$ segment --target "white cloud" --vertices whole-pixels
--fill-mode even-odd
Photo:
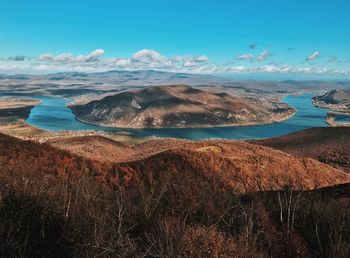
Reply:
[[[133,54],[132,58],[143,62],[149,62],[153,60],[159,60],[163,58],[162,55],[154,50],[150,49],[143,49]]]
[[[104,55],[105,51],[102,49],[97,49],[93,51],[88,55],[88,59],[95,59],[100,57]]]
[[[182,62],[184,67],[192,67],[201,66],[209,62],[209,58],[207,56],[203,55],[199,56],[189,57],[175,57],[175,59],[170,62],[174,62],[173,61],[180,63]]]
[[[72,54],[70,53],[63,53],[61,54],[53,57],[53,61],[62,62],[68,62],[72,60],[74,58]]]
[[[194,61],[201,62],[208,62],[209,60],[209,58],[207,56],[203,55],[199,56],[198,56],[194,58],[196,60]]]
[[[317,51],[315,52],[306,58],[306,61],[312,61],[320,57],[320,52]]]
[[[49,54],[47,53],[40,56],[39,55],[38,61],[51,62],[73,63],[76,62],[76,63],[83,62],[92,62],[97,61],[100,57],[104,55],[104,50],[100,49],[96,49],[89,54],[85,56],[83,55],[79,55],[75,57],[72,53],[64,53],[54,56],[56,55]]]
[[[249,61],[253,61],[254,57],[254,55],[250,53],[248,54],[244,54],[236,57],[235,60],[243,61],[245,60]]]
[[[63,53],[58,55],[44,54],[37,58],[37,62],[14,62],[0,63],[0,71],[10,72],[41,71],[39,72],[50,71],[72,71],[99,72],[111,70],[145,70],[150,69],[174,72],[199,73],[247,73],[274,73],[307,74],[335,74],[350,75],[350,70],[330,69],[326,67],[316,66],[310,62],[307,66],[305,62],[299,63],[284,64],[279,62],[269,62],[268,65],[258,65],[259,63],[253,61],[263,61],[268,59],[272,54],[268,50],[264,50],[257,56],[251,53],[242,55],[235,58],[237,60],[244,60],[252,62],[248,65],[238,65],[232,62],[220,64],[212,62],[207,55],[189,56],[165,56],[152,49],[143,49],[134,53],[129,57],[102,58],[105,53],[104,49],[96,49],[88,54],[76,56],[69,52]],[[307,58],[310,61],[320,57],[320,52],[315,52]],[[7,62],[4,58],[3,62]]]
[[[258,55],[256,59],[258,60],[256,61],[264,61],[269,58],[269,57],[273,55],[270,51],[266,50],[263,51]]]

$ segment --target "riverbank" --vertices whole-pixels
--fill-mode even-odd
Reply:
[[[312,102],[315,107],[320,108],[331,110],[329,111],[325,120],[328,125],[332,127],[350,127],[350,123],[336,121],[337,117],[340,116],[349,116],[350,118],[350,111],[348,105],[342,104],[335,104],[325,103],[324,101],[320,101],[315,97],[314,97]]]
[[[338,115],[344,116],[345,115],[350,117],[350,113],[341,113],[329,112],[326,119],[327,124],[333,127],[350,127],[350,123],[344,122],[342,122],[336,121]]]
[[[123,128],[123,129],[103,127],[82,123],[78,121],[70,109],[66,105],[69,100],[58,97],[43,96],[35,97],[42,102],[31,110],[30,117],[24,122],[30,125],[20,136],[26,138],[28,134],[31,139],[38,140],[38,132],[33,132],[31,128],[35,127],[41,132],[43,131],[55,135],[64,131],[69,133],[69,135],[74,135],[80,131],[84,133],[94,131],[98,136],[101,132],[110,134],[114,137],[123,138],[127,137],[127,141],[141,140],[149,137],[176,138],[195,140],[212,139],[259,139],[279,136],[291,133],[312,127],[323,127],[327,126],[325,119],[327,115],[327,110],[314,107],[311,102],[312,94],[303,94],[295,96],[285,96],[281,101],[293,107],[293,111],[287,116],[280,117],[280,119],[276,119],[274,123],[262,125],[240,126],[228,126],[204,128],[150,129],[137,129]],[[17,127],[23,128],[24,124],[18,124],[5,129],[9,134],[18,135]],[[53,137],[50,135],[44,134],[44,137]]]
[[[64,131],[54,132],[41,129],[28,124],[25,120],[21,119],[15,122],[3,124],[0,124],[0,133],[8,135],[24,140],[28,140],[37,142],[42,143],[47,142],[52,140],[65,139],[76,137],[95,136],[100,136],[111,139],[117,141],[131,143],[142,142],[144,139],[121,133],[112,133],[100,131]]]
[[[44,130],[29,124],[26,121],[30,115],[32,109],[38,105],[42,104],[41,100],[29,98],[9,97],[2,97],[0,100],[0,133],[12,136],[24,140],[29,140],[41,143],[57,139],[64,139],[72,137],[95,136],[101,136],[115,140],[125,142],[135,142],[140,140],[127,134],[117,133],[111,133],[100,131],[87,130],[75,131],[65,131],[53,132],[46,130]]]
[[[128,127],[115,125],[112,126],[108,124],[95,122],[82,119],[73,109],[71,109],[74,115],[76,120],[80,122],[85,124],[94,125],[107,128],[128,129],[156,129],[154,130],[161,129],[189,129],[212,128],[236,127],[258,126],[268,125],[282,122],[291,118],[297,113],[297,109],[289,106],[285,110],[285,112],[276,114],[265,121],[259,122],[252,122],[232,123],[212,125],[188,125],[173,127],[162,126],[162,127],[157,126],[149,127],[140,127],[132,126]],[[278,104],[284,104],[283,102]],[[69,108],[71,106],[66,106]]]
[[[335,112],[348,112],[350,111],[348,106],[343,104],[332,104],[326,103],[322,101],[319,101],[315,99],[313,99],[313,105],[316,107],[321,108],[325,108],[331,110]]]
[[[27,98],[5,97],[1,97],[0,100],[0,124],[3,124],[15,122],[20,119],[27,119],[29,115],[32,108],[41,103],[39,100],[31,99]]]

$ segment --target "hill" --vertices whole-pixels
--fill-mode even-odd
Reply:
[[[315,128],[307,129],[302,131],[279,137],[254,141],[251,142],[274,148],[293,155],[301,157],[310,157],[331,165],[340,168],[350,171],[350,128],[346,127],[329,127],[325,128]]]
[[[155,86],[140,90],[124,92],[82,105],[74,105],[70,106],[79,120],[90,123],[116,127],[140,128],[157,127],[191,127],[208,126],[231,125],[244,125],[268,123],[282,120],[294,114],[294,110],[286,105],[241,98],[232,96],[226,93],[215,93],[189,87],[182,85],[174,86]]]
[[[316,106],[324,107],[332,109],[336,111],[350,111],[350,89],[335,89],[337,90],[332,90],[322,95],[316,96],[313,99]]]
[[[20,119],[26,119],[29,115],[32,108],[40,103],[40,101],[32,99],[10,98],[1,98],[0,96],[0,124],[4,124],[11,123],[15,122]]]
[[[296,158],[284,153],[260,146],[238,141],[206,141],[198,142],[174,139],[158,139],[148,140],[138,144],[128,145],[107,139],[91,137],[78,137],[72,139],[53,142],[52,144],[80,155],[102,161],[114,161],[115,165],[114,170],[122,175],[126,173],[129,180],[138,175],[144,175],[148,178],[161,178],[164,173],[172,178],[181,181],[184,174],[193,176],[194,175],[217,181],[240,192],[255,191],[261,189],[282,189],[286,183],[297,189],[301,188],[309,189],[347,182],[350,178],[349,176],[340,171],[311,159],[305,158]],[[105,181],[114,181],[107,172]],[[112,154],[107,154],[108,150],[117,150]],[[107,147],[100,147],[98,142],[102,143]]]
[[[100,161],[104,161],[115,162],[119,160],[125,159],[133,154],[132,149],[128,144],[112,140],[105,137],[99,136],[79,136],[75,137],[72,137],[49,140],[47,143],[56,148],[66,150],[81,156],[84,156],[90,159]]]
[[[349,257],[349,248],[336,248],[342,246],[346,247],[350,239],[346,230],[349,223],[349,184],[315,191],[305,191],[310,187],[336,184],[349,181],[350,177],[341,171],[310,159],[295,158],[287,154],[264,147],[242,142],[224,141],[191,142],[166,139],[160,141],[152,140],[133,147],[137,159],[120,161],[115,164],[93,161],[47,145],[20,140],[0,134],[0,242],[1,254],[5,257],[94,257],[98,256],[111,257],[306,257]],[[148,150],[149,156],[141,157],[142,150]],[[105,139],[90,139],[94,143]]]

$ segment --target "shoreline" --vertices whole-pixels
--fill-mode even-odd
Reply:
[[[314,98],[312,102],[312,103],[315,107],[329,110],[329,111],[326,118],[325,117],[325,121],[329,126],[334,127],[350,127],[350,122],[339,122],[335,121],[336,117],[339,115],[346,115],[350,116],[350,110],[342,106],[344,105],[337,105],[329,104],[315,100]]]
[[[4,124],[0,124],[0,133],[4,134],[24,140],[27,140],[42,143],[49,142],[56,139],[64,139],[78,137],[87,137],[91,136],[102,137],[108,138],[117,141],[130,143],[141,142],[147,138],[142,138],[127,134],[123,133],[115,132],[96,131],[90,130],[68,131],[50,131],[36,127],[27,123],[25,120],[21,119],[15,122]]]
[[[257,126],[269,125],[270,124],[278,123],[282,122],[291,118],[296,114],[298,110],[296,108],[289,106],[291,112],[290,114],[286,114],[285,116],[281,118],[277,118],[272,121],[270,121],[259,123],[253,122],[249,123],[237,124],[230,124],[208,125],[189,126],[179,127],[181,126],[175,127],[136,127],[114,126],[108,125],[101,123],[93,122],[84,120],[80,118],[79,117],[74,110],[69,107],[72,111],[74,115],[76,120],[82,123],[104,127],[112,129],[114,128],[117,129],[124,129],[129,130],[127,129],[138,130],[151,130],[172,129],[190,129],[211,128],[236,127]]]
[[[329,112],[326,119],[326,123],[332,127],[350,127],[350,123],[346,122],[336,122],[335,120],[337,116],[338,115],[340,114]],[[350,116],[350,113],[345,114],[349,116]]]

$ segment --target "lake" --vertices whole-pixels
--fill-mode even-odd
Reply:
[[[317,108],[312,105],[312,100],[313,94],[304,94],[296,96],[288,96],[283,99],[284,102],[297,109],[297,113],[291,118],[282,122],[266,125],[239,127],[222,127],[204,128],[172,129],[133,129],[111,128],[87,124],[77,121],[73,112],[65,105],[73,100],[64,98],[47,96],[34,96],[32,97],[41,100],[42,103],[33,108],[28,119],[25,121],[30,125],[50,131],[74,130],[88,130],[114,132],[126,132],[132,135],[142,137],[149,136],[182,138],[195,140],[211,138],[240,139],[254,139],[278,136],[290,133],[312,127],[326,127],[325,119],[328,111],[327,109]]]

